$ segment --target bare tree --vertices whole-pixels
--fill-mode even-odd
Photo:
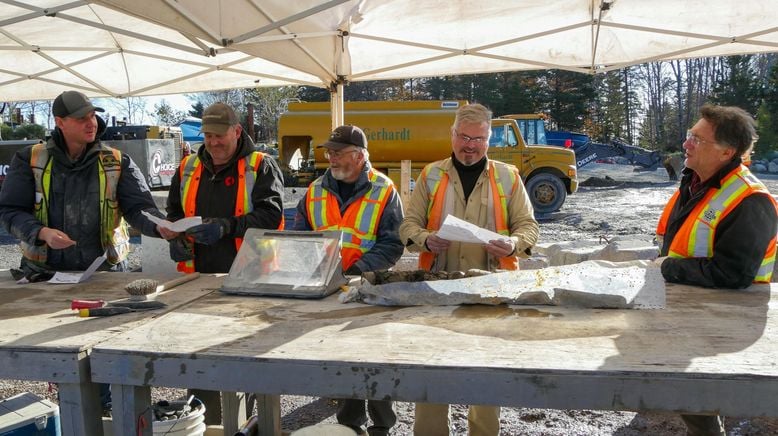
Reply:
[[[259,123],[258,138],[264,142],[275,142],[277,138],[277,126],[280,115],[286,110],[286,106],[288,101],[297,97],[299,88],[295,86],[285,86],[287,87],[267,88],[256,88],[252,90],[246,90],[245,100],[253,104],[255,108],[255,123]]]
[[[130,96],[117,99],[112,98],[103,100],[96,104],[101,104],[108,111],[102,115],[107,118],[114,114],[117,119],[125,121],[129,124],[139,124],[143,123],[146,115],[146,109],[147,103],[146,98]]]
[[[153,117],[158,125],[177,125],[186,118],[186,113],[175,109],[164,99],[157,104],[155,104],[153,111],[149,112],[149,115]]]

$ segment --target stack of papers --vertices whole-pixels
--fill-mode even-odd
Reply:
[[[145,211],[141,213],[154,223],[160,226],[176,232],[183,232],[192,227],[202,224],[202,218],[199,216],[188,217],[172,222],[155,216]]]
[[[90,278],[93,273],[106,261],[107,257],[105,253],[103,255],[95,259],[83,273],[79,272],[56,272],[52,278],[47,282],[54,284],[71,284],[83,282]]]

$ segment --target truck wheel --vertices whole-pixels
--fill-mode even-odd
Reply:
[[[566,189],[563,182],[557,177],[548,173],[542,173],[536,175],[527,181],[526,188],[534,209],[536,213],[550,213],[559,210],[562,206],[566,198]]]

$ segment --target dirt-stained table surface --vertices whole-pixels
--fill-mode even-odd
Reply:
[[[231,296],[218,292],[218,279],[211,293],[93,347],[92,379],[117,385],[190,387],[228,391],[387,399],[428,402],[554,408],[716,412],[736,416],[778,416],[778,407],[772,399],[778,394],[776,286],[760,285],[748,291],[715,290],[669,284],[666,310],[608,310],[542,306],[382,307],[338,303],[335,295],[323,300],[308,300]],[[143,407],[143,400],[132,398],[134,408]]]
[[[60,412],[63,434],[102,435],[101,411],[97,387],[90,381],[89,356],[94,345],[127,331],[206,293],[193,282],[170,291],[160,294],[157,299],[168,304],[168,308],[106,317],[81,318],[70,307],[73,299],[110,301],[130,297],[123,288],[127,283],[140,278],[152,278],[161,281],[176,277],[172,274],[150,277],[135,273],[120,273],[98,272],[83,283],[54,285],[45,282],[18,284],[13,280],[9,272],[0,270],[0,378],[55,382],[59,384]]]

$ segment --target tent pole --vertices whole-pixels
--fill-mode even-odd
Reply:
[[[329,88],[331,101],[331,112],[332,130],[344,124],[344,80],[340,78],[337,82],[333,82]]]

